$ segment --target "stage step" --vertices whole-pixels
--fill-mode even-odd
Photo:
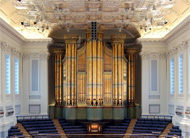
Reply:
[[[133,129],[136,123],[137,119],[135,118],[136,119],[131,119],[130,123],[125,134],[124,138],[130,138],[130,136],[133,131]]]
[[[159,137],[160,138],[161,138],[165,137],[168,133],[169,132],[170,132],[171,127],[172,129],[173,124],[171,123],[169,123],[165,129],[161,134]]]
[[[63,129],[62,128],[58,119],[52,119],[56,128],[61,136],[61,138],[67,138],[67,137]]]
[[[32,138],[32,137],[23,126],[21,123],[17,123],[16,126],[18,126],[18,127],[23,134],[24,135],[28,138]]]

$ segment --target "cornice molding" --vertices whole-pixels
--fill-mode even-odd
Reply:
[[[49,44],[52,40],[49,38],[45,39],[28,39],[24,42],[23,46],[25,47],[30,46],[48,46]]]
[[[161,38],[138,38],[138,41],[142,43],[164,43],[163,39]]]
[[[190,28],[190,15],[187,17],[179,24],[168,33],[165,37],[161,38],[138,38],[138,41],[142,43],[142,44],[145,43],[161,43],[166,45],[173,40],[178,36],[179,36],[179,33],[183,33],[182,29],[183,30],[186,30]]]
[[[0,17],[0,28],[1,28],[5,29],[8,33],[12,35],[13,39],[17,41],[17,42],[22,44],[26,39],[13,28]]]
[[[0,17],[0,28],[2,28],[8,32],[10,34],[11,34],[14,40],[21,44],[21,46],[24,46],[31,43],[37,44],[42,43],[47,43],[47,44],[53,40],[51,38],[37,39],[27,39],[23,37],[25,36],[23,36],[13,28]]]

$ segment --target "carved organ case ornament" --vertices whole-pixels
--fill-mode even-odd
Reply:
[[[97,39],[92,39],[91,30],[86,30],[86,40],[81,46],[77,47],[78,36],[72,34],[64,35],[65,47],[65,52],[60,52],[60,50],[54,50],[55,55],[55,98],[57,105],[85,107],[99,107],[103,106],[107,107],[126,106],[127,96],[127,81],[129,81],[127,78],[127,60],[124,54],[124,43],[127,36],[123,34],[119,34],[111,36],[112,46],[108,46],[103,40],[103,30],[97,30]],[[134,89],[132,93],[134,96]],[[65,55],[61,54],[65,53]]]

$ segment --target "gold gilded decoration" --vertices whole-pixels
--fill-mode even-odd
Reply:
[[[112,44],[112,49],[102,42],[103,32],[99,30],[97,34],[97,40],[92,40],[90,31],[87,30],[87,40],[77,51],[77,45],[78,35],[64,35],[65,45],[65,50],[61,48],[55,48],[52,50],[55,55],[55,99],[57,105],[63,105],[63,100],[65,106],[76,106],[80,107],[91,106],[97,107],[98,106],[110,106],[108,107],[117,106],[125,106],[127,101],[129,105],[134,104],[135,100],[135,56],[138,52],[138,50],[134,48],[127,48],[126,51],[127,54],[125,59],[124,52],[124,44],[126,36],[122,34],[118,34],[111,36]],[[63,60],[63,54],[65,52],[65,56]]]
[[[125,39],[126,39],[126,35],[124,34],[114,34],[116,35],[112,35],[111,38],[112,42],[115,43],[124,43]]]
[[[126,35],[122,34],[117,34],[112,36],[111,37],[112,43],[113,43],[112,47],[113,51],[113,71],[112,75],[113,79],[113,105],[116,106],[122,106],[123,104],[124,99],[123,98],[123,68],[124,52],[124,44],[126,37]]]
[[[65,41],[66,44],[73,43],[77,43],[78,37],[80,36],[72,34],[66,34],[68,35],[64,35],[64,37],[63,37]]]
[[[135,48],[128,48],[127,50],[126,48],[127,57],[127,61],[128,59],[127,64],[127,93],[128,91],[127,96],[127,100],[129,105],[133,105],[135,101],[135,63],[136,55],[138,52],[139,51]]]
[[[63,52],[64,52],[62,48],[56,48],[51,51],[55,54],[55,97],[56,105],[62,105],[62,96],[63,98],[62,91],[62,66],[63,68],[62,64],[62,60]]]
[[[91,38],[91,34],[89,30],[87,30],[87,46],[86,44],[87,51],[87,55],[86,60],[87,68],[86,73],[87,71],[87,100],[86,102],[88,106],[102,106],[103,104],[103,66],[103,42],[102,44],[103,34],[100,30],[97,32],[98,40],[92,40]]]
[[[65,101],[67,106],[76,106],[77,102],[77,86],[76,88],[77,80],[77,48],[77,44],[78,36],[76,35],[71,34],[69,35],[64,35],[64,39],[66,44],[66,55],[65,53],[66,70],[66,101]]]

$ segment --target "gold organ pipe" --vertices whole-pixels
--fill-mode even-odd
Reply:
[[[98,41],[97,44],[97,85],[98,83],[97,88],[96,94],[98,105],[100,105],[100,41]]]
[[[62,78],[61,80],[62,72],[62,68],[61,63],[62,63],[61,61],[63,52],[64,52],[62,48],[55,48],[51,51],[54,53],[55,57],[55,97],[56,105],[61,105],[62,103],[62,97],[63,99],[62,94]]]
[[[127,69],[128,75],[128,84],[127,89],[128,93],[127,97],[129,98],[127,98],[128,102],[129,105],[133,105],[135,101],[135,55],[138,51],[137,49],[133,48],[129,48],[125,51],[127,52],[128,64],[128,71]]]
[[[57,93],[57,55],[55,55],[55,100],[57,105],[58,101],[57,96],[58,98]]]
[[[68,87],[68,100],[69,104],[68,102],[69,106],[71,104],[71,100],[72,96],[71,98],[71,92],[70,79],[70,74],[71,76],[70,69],[71,71],[70,67],[71,61],[70,63],[70,58],[71,54],[70,56],[71,49],[70,51],[70,47],[68,44],[68,60],[67,58],[68,62],[68,77],[67,75],[68,79],[68,85],[67,83]]]
[[[124,100],[123,97],[124,96],[123,93],[124,89],[123,88],[124,84],[123,83],[123,77],[124,75],[123,70],[124,72],[123,68],[124,62],[123,63],[124,58],[123,60],[124,54],[124,44],[121,44],[121,58],[122,56],[121,61],[121,86],[122,84],[120,97],[122,104]]]
[[[72,76],[71,84],[72,92],[72,107],[74,105],[75,97],[74,87],[74,83],[75,79],[74,81],[75,71],[75,67],[74,54],[75,50],[74,52],[74,44],[71,44],[72,56],[71,55],[72,63],[72,70],[71,68],[72,74],[71,72]]]
[[[92,66],[93,72],[92,74],[93,78],[93,105],[95,101],[96,103],[95,99],[96,101],[96,85],[97,87],[96,82],[96,73],[97,75],[96,70],[96,57],[97,59],[96,54],[96,40],[93,40],[93,54],[92,54],[93,68]]]
[[[87,95],[89,95],[87,99],[90,99],[90,102],[86,102],[88,103],[88,105],[94,106],[101,105],[102,99],[102,74],[103,70],[102,65],[103,64],[102,59],[102,39],[103,35],[101,30],[98,30],[97,35],[98,39],[96,40],[92,40],[91,35],[91,30],[87,30],[87,67]]]
[[[61,67],[61,55],[59,53],[59,74],[58,74],[60,79],[59,80],[59,96],[60,94],[59,99],[61,104],[62,102],[62,97],[61,84],[61,79],[62,77],[61,78],[62,74],[61,70],[62,72]]]
[[[118,78],[118,92],[117,97],[118,97],[117,99],[120,103],[119,99],[120,101],[121,91],[121,76],[122,78],[121,73],[121,44],[118,44],[118,75],[119,73]]]
[[[113,97],[115,106],[122,106],[123,101],[122,100],[123,86],[122,82],[123,76],[122,77],[123,73],[122,74],[123,70],[123,66],[122,63],[123,57],[123,53],[122,53],[124,50],[124,42],[126,38],[126,35],[122,34],[117,34],[112,36],[111,35],[111,39],[113,44],[113,71],[112,75],[113,79]]]
[[[57,56],[57,90],[58,98],[58,102],[60,105],[59,96],[60,98],[59,91],[59,86],[58,88],[59,84],[59,53]]]
[[[93,87],[92,82],[92,58],[91,60],[92,54],[92,41],[90,41],[89,46],[89,52],[90,50],[89,55],[90,53],[89,57],[91,57],[87,60],[89,60],[89,85],[90,83],[89,88],[90,102],[91,105],[93,99],[92,96],[93,96],[92,93],[93,95],[92,91]]]
[[[128,65],[128,74],[129,72],[128,77],[128,91],[129,99],[129,103],[131,103],[131,87],[130,89],[131,85],[131,64],[130,66],[131,62],[130,64],[131,60],[131,56],[129,54]]]
[[[133,71],[133,55],[131,55],[131,63],[130,61],[131,67],[131,88],[130,86],[131,92],[131,102],[133,102],[133,92],[134,94],[133,89],[134,91],[133,86],[133,78],[134,80],[133,76],[134,72]]]
[[[66,92],[67,90],[67,98],[68,104],[66,105],[72,106],[76,105],[76,82],[77,84],[76,79],[76,71],[77,73],[76,66],[76,48],[78,37],[79,36],[72,34],[68,34],[70,35],[64,35],[64,39],[66,44],[66,54],[67,56],[66,61],[67,67],[66,72],[67,88]]]
[[[116,44],[114,45],[115,53],[114,57],[115,63],[115,67],[114,65],[115,70],[114,79],[115,77],[115,82],[114,86],[115,90],[115,99],[114,99],[117,104],[117,79],[118,75],[117,68],[117,51]]]
[[[100,61],[100,83],[101,83],[101,88],[100,88],[100,96],[101,98],[100,98],[101,99],[101,102],[103,102],[103,43],[101,42],[100,48],[102,49],[100,50],[100,57],[101,57],[101,61]],[[102,33],[101,38],[103,38],[103,33]],[[102,104],[104,104],[102,103]]]
[[[112,55],[113,61],[112,65],[113,71],[112,75],[113,73],[112,78],[112,79],[113,83],[112,81],[113,87],[112,85],[113,92],[112,97],[113,95],[113,101],[115,101],[115,48],[113,45],[113,54]]]

